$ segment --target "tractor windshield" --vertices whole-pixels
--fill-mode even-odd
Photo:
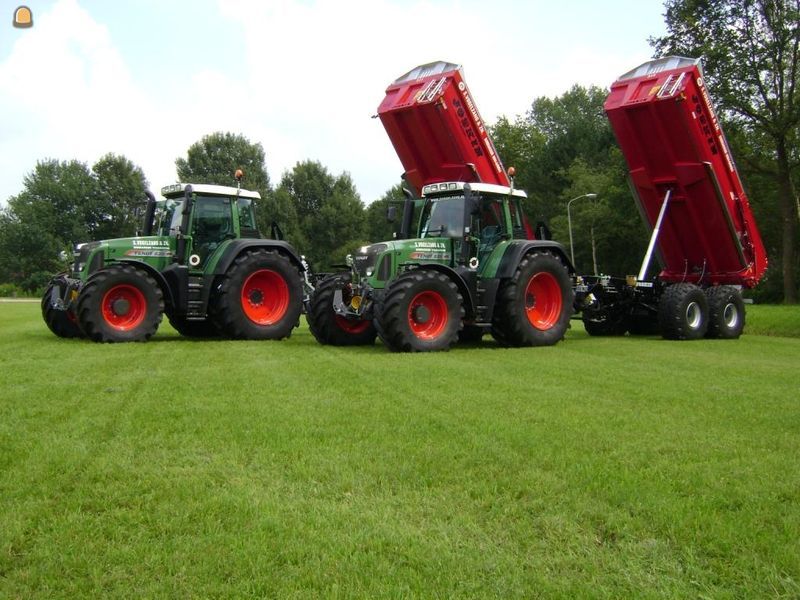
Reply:
[[[153,230],[154,235],[163,236],[169,236],[173,225],[173,220],[177,217],[178,220],[175,226],[180,222],[180,211],[176,209],[180,206],[180,203],[173,200],[167,200],[161,203],[157,210],[156,217],[155,226]],[[176,233],[172,231],[173,237]]]
[[[454,196],[439,197],[426,202],[421,217],[421,222],[420,238],[437,237],[459,238],[464,236],[464,195]]]

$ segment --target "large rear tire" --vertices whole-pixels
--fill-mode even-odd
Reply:
[[[508,346],[543,346],[552,345],[563,339],[568,328],[573,308],[574,295],[569,274],[564,264],[555,256],[546,252],[538,252],[526,256],[521,260],[513,277],[501,283],[492,324],[492,335],[500,344]]]
[[[708,303],[705,293],[697,285],[685,283],[676,283],[668,286],[663,293],[659,305],[659,324],[662,335],[665,339],[678,340],[694,340],[702,338],[705,334],[708,327]]]
[[[118,264],[101,270],[94,274],[83,287],[77,302],[77,317],[79,325],[86,336],[96,342],[119,342],[146,341],[155,334],[162,319],[164,307],[163,294],[155,280],[147,273],[130,265]]]
[[[66,338],[77,338],[83,335],[78,324],[76,314],[72,311],[54,307],[51,300],[54,290],[59,298],[63,298],[63,289],[57,282],[53,282],[47,288],[41,300],[41,310],[43,319],[52,333],[59,337]]]
[[[377,306],[375,323],[378,334],[389,350],[407,352],[448,350],[457,340],[464,314],[463,299],[454,282],[444,274],[430,269],[422,268],[403,272],[388,286],[382,299]]]
[[[709,308],[708,329],[706,334],[707,338],[731,339],[739,339],[745,325],[745,308],[743,299],[739,290],[732,286],[719,286],[705,289]]]
[[[300,273],[287,257],[275,251],[261,249],[242,254],[235,261],[216,288],[212,311],[214,321],[222,333],[236,339],[273,340],[287,338],[298,323],[302,305],[302,289]]]
[[[337,302],[347,305],[352,301],[353,296],[349,273],[337,273],[324,278],[317,286],[310,300],[310,309],[306,316],[311,332],[319,343],[337,346],[369,345],[374,343],[377,333],[372,320],[355,320],[348,319],[336,313],[334,307]]]

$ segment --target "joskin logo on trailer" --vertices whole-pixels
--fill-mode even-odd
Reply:
[[[492,143],[489,139],[481,118],[464,81],[460,81],[457,87],[468,110],[470,111],[478,129],[478,134],[484,143],[496,172],[500,173],[504,172],[503,166],[500,162]],[[480,157],[484,155],[480,141],[471,128],[460,101],[456,100],[454,104],[461,125],[470,141],[476,156]]]

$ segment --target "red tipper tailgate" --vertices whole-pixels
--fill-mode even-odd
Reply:
[[[699,60],[679,57],[667,57],[648,62],[621,76],[612,86],[604,107],[629,167],[632,185],[643,216],[652,229],[655,224],[667,190],[672,190],[657,244],[664,268],[660,275],[665,281],[754,286],[762,276],[767,266],[767,256],[740,179],[704,84]]]
[[[404,167],[406,180],[420,195],[423,185],[445,181],[480,182],[508,186],[510,182],[464,80],[461,66],[440,61],[419,66],[397,79],[387,88],[385,97],[378,109],[378,114]]]

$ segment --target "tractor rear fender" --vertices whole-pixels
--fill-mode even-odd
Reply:
[[[163,274],[155,269],[150,265],[141,261],[128,259],[124,259],[116,262],[121,263],[128,264],[146,272],[157,282],[164,296],[165,307],[170,308],[174,307],[176,299],[172,288]],[[105,266],[110,266],[115,263],[111,263]]]
[[[247,250],[254,249],[259,249],[274,250],[284,255],[298,268],[302,275],[307,269],[303,259],[298,255],[294,249],[288,242],[265,239],[238,239],[231,242],[226,249],[224,254],[217,263],[212,275],[222,275],[226,273],[237,257]]]
[[[452,280],[456,285],[464,301],[465,318],[469,320],[475,318],[475,294],[466,281],[459,272],[448,266],[434,263],[426,264],[419,266],[419,268],[441,272]]]
[[[564,247],[560,244],[551,240],[516,240],[508,245],[507,249],[500,262],[496,276],[498,278],[508,278],[513,276],[520,262],[525,255],[533,252],[545,250],[548,251],[560,259],[566,267],[570,275],[574,275],[575,270],[568,257]]]

